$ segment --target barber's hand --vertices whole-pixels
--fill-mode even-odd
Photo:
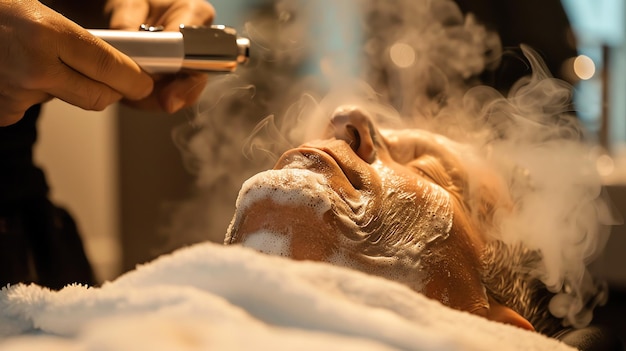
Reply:
[[[91,35],[83,28],[35,0],[0,0],[0,126],[10,125],[21,119],[25,111],[32,105],[43,102],[55,97],[82,108],[90,110],[101,110],[122,98],[137,100],[149,95],[153,88],[153,81],[137,64],[128,57],[113,49],[103,41]]]
[[[190,25],[210,25],[214,17],[214,9],[206,0],[108,0],[105,10],[110,16],[110,27],[114,29],[137,30],[141,24],[147,24],[153,26],[163,26],[165,30],[178,31],[181,24]],[[205,87],[208,78],[206,74],[194,72],[159,76],[155,77],[155,88],[152,94],[146,98],[138,101],[124,100],[128,105],[151,110],[164,110],[173,113],[196,102]]]

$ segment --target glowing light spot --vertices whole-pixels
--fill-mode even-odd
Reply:
[[[410,45],[403,43],[395,43],[390,49],[390,57],[393,63],[397,66],[401,68],[405,68],[409,67],[413,65],[416,57],[414,49]]]
[[[574,71],[577,77],[583,80],[587,80],[593,77],[596,71],[595,65],[592,59],[587,56],[583,55],[579,55],[574,61],[573,66]]]
[[[615,168],[614,160],[608,155],[600,155],[596,160],[596,166],[598,173],[602,176],[607,176],[613,173],[613,172]]]

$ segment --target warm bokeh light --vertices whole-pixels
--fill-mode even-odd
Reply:
[[[583,80],[587,80],[594,76],[596,69],[595,65],[592,59],[585,55],[580,55],[574,59],[573,67],[574,71],[577,77]]]
[[[397,66],[401,68],[406,68],[411,66],[414,64],[416,55],[414,49],[410,45],[403,43],[396,43],[391,46],[390,51],[390,57],[393,63]]]
[[[596,160],[596,167],[598,171],[598,173],[602,176],[608,176],[612,174],[615,169],[615,164],[613,159],[608,155],[604,154],[605,155],[600,155]]]

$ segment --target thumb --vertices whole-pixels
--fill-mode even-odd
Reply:
[[[136,30],[143,24],[149,13],[149,6],[146,0],[108,0],[104,12],[110,15],[110,23],[109,25],[111,29]]]

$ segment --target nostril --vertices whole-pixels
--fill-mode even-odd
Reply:
[[[352,123],[349,115],[339,114],[332,117],[332,128],[334,136],[337,140],[342,140],[349,144],[354,151],[357,151],[361,143],[361,139],[358,128]]]
[[[355,108],[344,108],[337,109],[331,119],[330,128],[330,135],[339,140],[345,141],[358,156],[363,160],[369,163],[373,162],[376,157],[376,148],[374,144],[374,137],[375,129],[369,116],[359,109]]]

